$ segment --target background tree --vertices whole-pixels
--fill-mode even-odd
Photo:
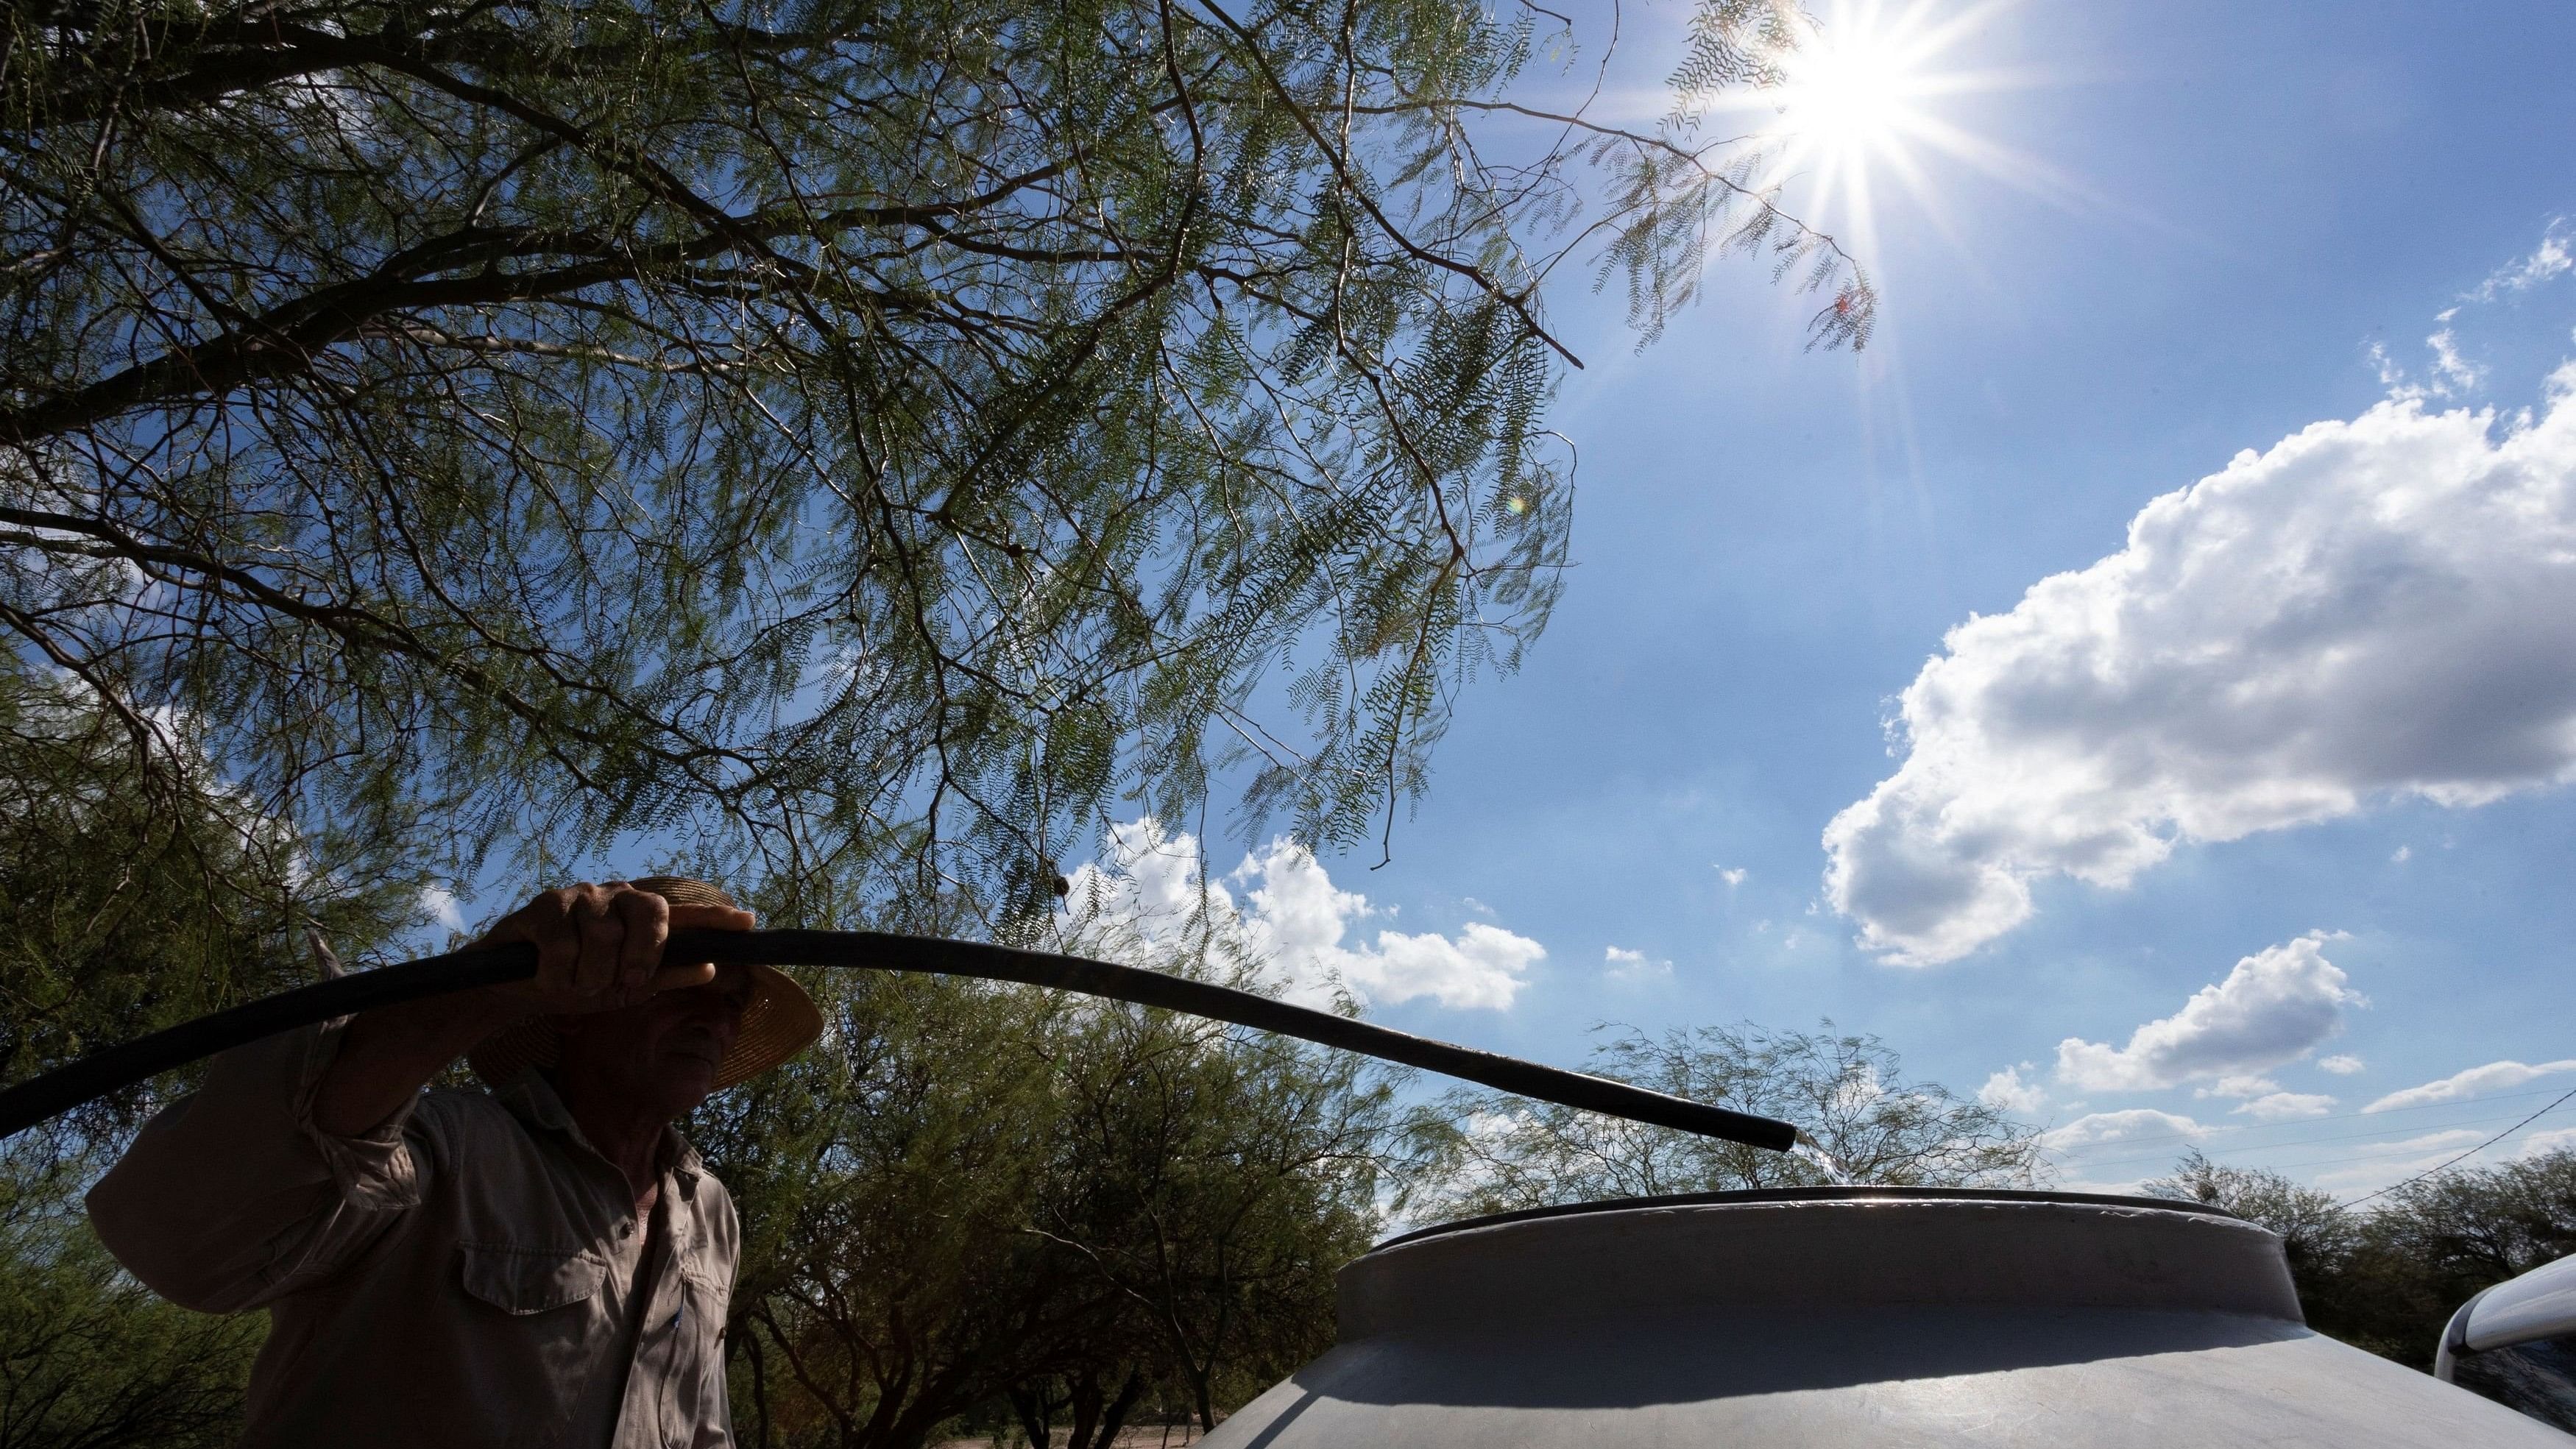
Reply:
[[[2298,1184],[2275,1170],[2214,1164],[2195,1148],[2187,1150],[2172,1175],[2142,1183],[2140,1193],[2215,1206],[2266,1228],[2280,1237],[2293,1274],[2303,1285],[2341,1267],[2359,1246],[2358,1223],[2332,1193]]]
[[[133,774],[119,716],[81,685],[0,660],[0,1080],[35,1073],[95,1048],[314,977],[307,931],[326,932],[356,959],[412,913],[417,882],[336,838],[310,839],[250,809],[183,747],[154,778]],[[237,1436],[244,1382],[265,1323],[192,1314],[161,1302],[124,1275],[90,1232],[78,1199],[146,1110],[188,1084],[181,1078],[116,1096],[0,1145],[0,1446],[221,1445]],[[164,723],[185,745],[185,721]]]
[[[1777,1031],[1749,1024],[1672,1030],[1659,1037],[1622,1027],[1594,1048],[1588,1067],[1592,1073],[1795,1123],[1810,1154],[1818,1149],[1850,1181],[1899,1185],[2030,1186],[2039,1165],[2036,1132],[1977,1102],[1959,1098],[1937,1084],[1906,1082],[1896,1054],[1875,1036],[1830,1033]],[[1836,1174],[1816,1157],[1780,1154],[1488,1093],[1461,1090],[1447,1096],[1442,1116],[1455,1125],[1414,1186],[1445,1215],[1507,1211],[1564,1202],[1703,1191],[1829,1184]]]
[[[316,837],[260,813],[227,786],[192,748],[194,730],[184,718],[159,724],[179,745],[161,772],[134,774],[119,714],[81,684],[0,656],[0,1081],[15,1081],[89,1052],[245,999],[312,980],[317,967],[308,934],[326,937],[357,962],[415,914],[420,877],[377,848],[341,833]],[[104,1138],[132,1124],[148,1096],[137,1091],[103,1101],[56,1125],[77,1138]]]
[[[92,1154],[35,1153],[0,1148],[0,1445],[8,1449],[102,1449],[145,1444],[183,1449],[213,1449],[233,1443],[239,1434],[244,1384],[266,1325],[261,1319],[194,1314],[161,1301],[125,1275],[91,1233],[78,1207],[78,1190],[101,1165]]]
[[[2576,1250],[2576,1152],[2561,1149],[2479,1170],[2447,1173],[2405,1185],[2389,1195],[2388,1206],[2373,1216],[2384,1225],[2374,1235],[2380,1246],[2409,1254],[2463,1283],[2512,1277]]]
[[[733,877],[795,881],[806,918],[1004,929],[1042,919],[1054,873],[1122,795],[1178,819],[1220,770],[1240,770],[1250,822],[1281,813],[1318,848],[1389,830],[1467,678],[1512,665],[1555,599],[1571,511],[1568,453],[1544,422],[1565,349],[1545,329],[1542,286],[1569,260],[1622,283],[1647,333],[1692,293],[1711,249],[1758,250],[1826,296],[1816,337],[1859,342],[1872,299],[1839,250],[1748,188],[1754,153],[1695,135],[1712,91],[1761,79],[1795,28],[1785,0],[1699,0],[1669,122],[1634,132],[1514,92],[1535,54],[1560,53],[1549,11],[1443,0],[1218,5],[1199,0],[788,0],[708,6],[674,0],[41,0],[0,10],[0,630],[111,703],[142,765],[178,757],[174,709],[232,787],[266,816],[410,841],[463,878],[500,842],[541,865],[639,833],[689,846]]]
[[[2398,1188],[2361,1215],[2360,1239],[2347,1272],[2348,1287],[2335,1307],[2351,1341],[2418,1367],[2429,1369],[2441,1329],[2455,1309],[2477,1292],[2576,1250],[2576,1151],[2561,1149],[2483,1169],[2456,1170]]]
[[[1054,1055],[1068,1106],[1052,1180],[1033,1227],[1112,1295],[1133,1326],[1121,1337],[1151,1355],[1144,1363],[1102,1364],[1093,1381],[1143,1385],[1157,1363],[1182,1390],[1202,1429],[1331,1345],[1334,1334],[1334,1274],[1376,1236],[1381,1167],[1408,1124],[1393,1108],[1386,1084],[1353,1058],[1158,1012],[1086,1006]]]
[[[1055,1005],[1041,994],[936,978],[843,976],[817,981],[831,1026],[824,1043],[747,1088],[714,1100],[690,1132],[734,1194],[747,1233],[728,1334],[741,1436],[747,1445],[917,1446],[947,1422],[1058,1366],[1067,1348],[1102,1326],[1101,1305],[1025,1231],[1060,1111],[1037,1049]]]
[[[2308,1322],[2320,1331],[2416,1368],[2430,1370],[2441,1332],[2454,1311],[2478,1291],[2576,1251],[2576,1151],[2561,1149],[2482,1169],[2456,1170],[2407,1184],[2363,1206],[2343,1206],[2330,1193],[2300,1186],[2271,1170],[2216,1165],[2195,1151],[2186,1154],[2173,1175],[2143,1184],[2146,1193],[2211,1203],[2280,1234]]]
[[[1369,1244],[1380,1158],[1399,1123],[1383,1086],[1345,1059],[1139,1008],[1067,1000],[1035,990],[939,979],[842,975],[817,980],[833,1020],[827,1046],[716,1102],[691,1131],[737,1196],[748,1235],[729,1337],[740,1435],[748,1445],[919,1446],[966,1418],[1080,1449],[1104,1445],[1140,1404],[1178,1399],[1205,1426],[1332,1341],[1332,1272]]]

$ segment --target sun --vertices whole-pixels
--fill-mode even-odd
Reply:
[[[1790,206],[1821,226],[1846,230],[1863,249],[1875,250],[1878,211],[1873,182],[1891,177],[1913,193],[1935,225],[1948,229],[1926,169],[1930,157],[1952,158],[2021,185],[2037,180],[2045,167],[1972,134],[1941,114],[1945,98],[2028,83],[2027,77],[1962,69],[1954,52],[2009,0],[1962,4],[1931,0],[1899,5],[1880,0],[1835,0],[1825,12],[1806,21],[1796,47],[1781,57],[1779,82],[1744,97],[1743,104],[1772,113],[1759,132],[1772,154],[1762,185],[1791,194]]]
[[[1783,117],[1779,132],[1820,152],[1872,151],[1890,147],[1900,142],[1918,121],[1913,103],[1923,75],[1916,59],[1884,32],[1858,27],[1818,32],[1789,63],[1775,100]]]

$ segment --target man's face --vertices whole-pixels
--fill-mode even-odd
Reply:
[[[609,1100],[650,1108],[669,1121],[684,1116],[713,1090],[718,1064],[735,1039],[754,987],[747,967],[726,964],[708,985],[663,992],[636,1005],[608,1012],[555,1018],[562,1047],[554,1076],[567,1097],[594,1092],[609,1093]]]

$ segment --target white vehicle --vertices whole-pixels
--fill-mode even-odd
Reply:
[[[2461,1306],[2447,1324],[2437,1354],[2434,1375],[2567,1431],[2576,1432],[2576,1255],[2571,1255],[2484,1290]]]

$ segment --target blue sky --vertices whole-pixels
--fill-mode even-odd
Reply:
[[[1759,265],[1721,265],[1706,300],[1638,354],[1609,304],[1565,288],[1554,315],[1589,368],[1568,383],[1555,421],[1581,449],[1575,576],[1522,673],[1472,690],[1392,863],[1269,860],[1233,887],[1367,986],[1388,1024],[1551,1060],[1579,1060],[1592,1022],[1835,1024],[1884,1036],[1915,1074],[1996,1097],[2051,1133],[2062,1183],[2120,1184],[2165,1170],[2184,1145],[2356,1193],[2429,1165],[2576,1086],[2576,773],[2576,408],[2552,414],[2550,373],[2575,354],[2576,132],[2562,62],[2576,51],[2576,10],[2552,3],[2265,5],[2098,2],[1985,9],[1931,65],[2014,82],[1925,99],[1923,109],[2029,164],[2002,173],[1918,147],[1928,202],[1879,174],[1867,263],[1885,298],[1882,330],[1862,356],[1801,350],[1807,299],[1773,288]],[[1643,87],[1669,65],[1679,4],[1628,13],[1625,65]],[[1828,888],[1827,824],[1895,780],[1846,832],[1847,886]],[[2575,1102],[2483,1156],[2499,1160],[2576,1123]],[[2150,521],[2142,552],[2117,560],[2142,509],[2187,487]]]

